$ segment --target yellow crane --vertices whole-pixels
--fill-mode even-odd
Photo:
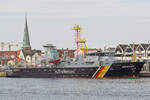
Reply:
[[[81,39],[80,35],[81,27],[79,25],[75,25],[73,28],[74,31],[75,29],[76,34],[75,43],[76,41],[77,49],[76,47],[77,52],[77,56],[79,56],[79,51],[82,50],[82,54],[84,58],[84,56],[85,52],[89,51],[87,50],[86,41],[87,40]]]

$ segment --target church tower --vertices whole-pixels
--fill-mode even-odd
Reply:
[[[28,29],[27,18],[25,15],[25,26],[24,31],[23,44],[22,49],[29,50],[31,50],[30,42]]]

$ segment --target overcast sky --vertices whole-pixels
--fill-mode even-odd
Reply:
[[[120,43],[133,43],[131,42],[140,43],[148,43],[150,40],[150,0],[0,0],[0,35],[1,33],[0,40],[2,42],[7,42],[11,41],[22,42],[24,31],[24,18],[26,12],[27,14],[28,22],[31,44],[33,48],[41,49],[43,44],[48,43],[52,43],[59,48],[75,48],[74,38],[75,34],[72,28],[75,24],[81,25],[83,29],[82,31],[82,35],[87,41],[87,46],[90,48],[99,48],[105,45],[114,46]]]

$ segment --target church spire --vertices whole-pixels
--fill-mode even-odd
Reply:
[[[27,21],[27,17],[25,15],[25,26],[24,31],[23,44],[22,48],[26,48],[24,49],[28,48],[31,49],[29,36],[28,27]]]

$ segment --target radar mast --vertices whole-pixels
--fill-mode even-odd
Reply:
[[[76,33],[75,37],[76,36],[75,40],[77,47],[76,49],[77,53],[77,58],[79,55],[79,50],[83,51],[82,52],[82,56],[84,57],[85,52],[89,51],[88,50],[86,44],[86,40],[82,39],[81,38],[80,36],[81,32],[80,34],[81,28],[79,25],[75,25],[73,28],[73,31],[74,29]]]

